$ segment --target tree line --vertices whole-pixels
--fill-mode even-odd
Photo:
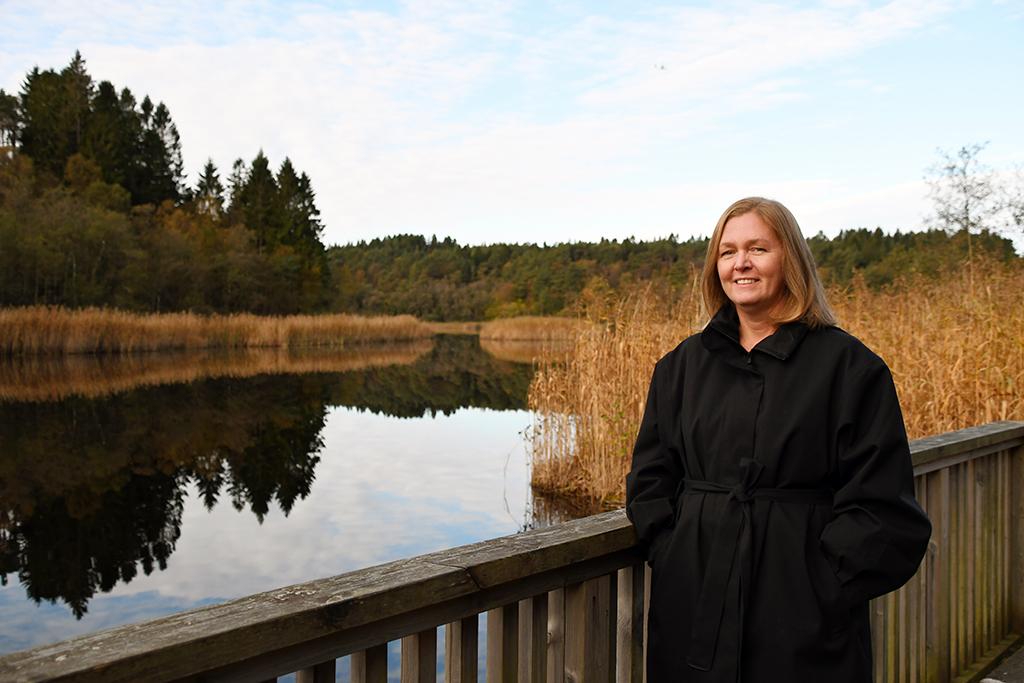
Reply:
[[[275,170],[261,150],[249,164],[238,158],[225,182],[212,161],[207,161],[194,188],[186,184],[179,135],[167,105],[144,96],[140,102],[127,87],[119,91],[108,80],[95,84],[79,52],[61,71],[32,69],[17,96],[0,92],[0,305],[57,304],[72,306],[104,305],[142,311],[169,311],[286,313],[325,310],[330,302],[330,277],[321,236],[323,229],[310,178],[286,159]]]
[[[623,290],[654,280],[671,287],[684,287],[703,265],[707,238],[692,238],[682,241],[673,236],[655,241],[605,240],[595,243],[558,244],[551,246],[501,244],[478,246],[460,245],[450,238],[440,240],[414,235],[401,235],[328,249],[335,290],[335,308],[362,314],[410,313],[429,320],[479,320],[518,315],[552,315],[570,313],[582,293]],[[963,230],[952,233],[941,230],[887,234],[878,228],[847,230],[832,238],[819,234],[808,239],[825,283],[843,285],[860,276],[873,288],[893,283],[900,275],[916,272],[937,276],[961,265],[970,254],[1008,260],[1017,258],[1011,241],[985,228],[976,234]]]
[[[707,239],[603,240],[597,243],[460,245],[453,240],[402,235],[326,248],[311,179],[286,159],[275,169],[261,150],[250,162],[235,161],[227,178],[208,160],[193,187],[185,181],[179,134],[167,106],[104,81],[95,84],[78,52],[62,71],[32,69],[18,94],[0,93],[0,305],[111,306],[139,311],[250,312],[272,314],[333,311],[366,314],[412,314],[428,320],[478,320],[517,315],[547,315],[571,312],[579,297],[589,291],[617,291],[651,279],[682,287],[702,262]],[[994,231],[1003,224],[1021,226],[1021,181],[999,189],[995,177],[977,161],[982,144],[943,154],[930,179],[936,214],[932,231],[888,234],[879,229],[848,230],[831,239],[820,234],[809,239],[825,281],[843,284],[859,272],[871,286],[882,286],[908,270],[937,274],[978,253],[1016,259],[1011,242]]]

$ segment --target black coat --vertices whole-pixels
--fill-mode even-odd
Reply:
[[[691,336],[656,364],[627,482],[627,512],[641,542],[647,545],[652,578],[648,636],[648,682],[863,682],[873,680],[868,600],[901,587],[915,572],[927,546],[932,526],[914,497],[912,466],[904,424],[890,372],[882,360],[854,337],[834,326],[812,330],[802,323],[785,324],[747,353],[739,343],[738,319],[733,305],[724,306],[701,333]]]

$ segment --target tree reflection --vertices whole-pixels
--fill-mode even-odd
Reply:
[[[91,597],[137,575],[165,569],[180,537],[185,496],[191,486],[210,510],[225,496],[238,511],[249,509],[261,523],[275,504],[286,516],[311,491],[323,443],[321,436],[328,408],[339,405],[402,417],[451,412],[465,406],[507,409],[524,409],[531,368],[496,359],[480,351],[475,337],[445,338],[412,363],[347,372],[227,378],[140,388],[91,399],[75,396],[52,402],[0,402],[0,582],[16,575],[32,601],[64,601],[79,619],[85,614]]]

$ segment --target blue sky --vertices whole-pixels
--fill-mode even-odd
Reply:
[[[807,234],[865,226],[908,230],[921,228],[929,209],[923,177],[940,149],[990,141],[981,158],[997,171],[1008,172],[1024,161],[1024,77],[1024,3],[1016,2],[830,0],[822,3],[452,2],[325,3],[75,2],[57,0],[45,3],[0,2],[0,87],[15,92],[32,66],[60,68],[80,48],[93,75],[167,103],[182,135],[186,165],[192,179],[209,156],[226,176],[235,157],[252,158],[261,147],[276,166],[287,156],[312,177],[330,244],[400,233],[438,234],[469,243],[591,240],[607,238],[707,235],[724,207],[738,197],[757,194],[778,198],[792,208]]]

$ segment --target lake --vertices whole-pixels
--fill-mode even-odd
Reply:
[[[474,336],[440,336],[428,341],[353,350],[297,353],[279,349],[259,352],[165,354],[0,362],[0,654],[405,557],[513,533],[567,518],[569,513],[530,494],[526,435],[532,421],[525,399],[532,372],[530,349],[491,346],[488,353]]]

